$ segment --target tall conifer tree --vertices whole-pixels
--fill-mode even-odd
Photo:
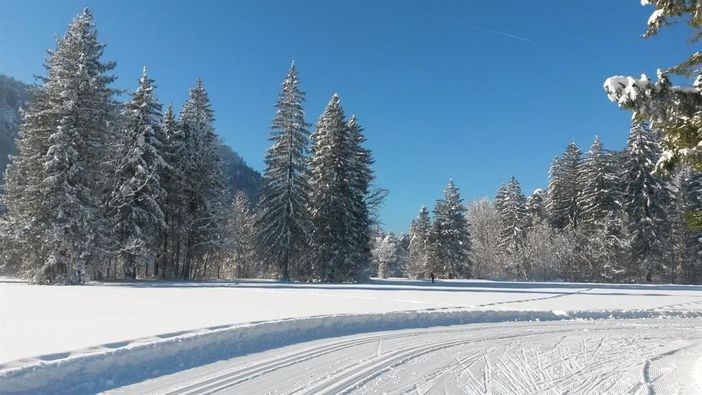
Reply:
[[[507,184],[502,187],[496,198],[496,207],[499,213],[501,221],[500,234],[500,246],[504,252],[513,255],[520,251],[526,238],[526,230],[529,225],[529,219],[526,204],[526,199],[521,190],[521,187],[517,179],[513,176]]]
[[[409,275],[414,278],[428,278],[430,271],[428,264],[428,258],[430,238],[430,234],[432,226],[429,210],[423,206],[418,215],[412,222],[409,235],[409,268],[408,266]]]
[[[270,140],[273,144],[266,154],[266,169],[263,176],[263,183],[258,207],[259,213],[257,228],[259,249],[266,258],[277,263],[283,280],[289,280],[291,276],[291,264],[294,264],[292,276],[299,276],[299,265],[304,251],[309,245],[311,226],[308,204],[309,187],[306,175],[309,136],[308,125],[305,121],[303,108],[304,94],[299,87],[299,81],[296,69],[293,65],[283,83],[276,105],[276,114],[273,122]]]
[[[181,272],[180,266],[182,258],[183,243],[186,238],[186,220],[189,207],[187,203],[187,183],[184,176],[187,163],[184,159],[188,157],[185,136],[179,124],[173,111],[172,105],[168,105],[163,117],[162,136],[162,156],[168,166],[161,167],[161,185],[165,191],[165,195],[162,201],[165,225],[160,240],[161,247],[160,258],[160,265],[154,274],[163,277],[177,278]]]
[[[583,226],[587,228],[593,228],[599,226],[604,226],[602,222],[612,214],[617,212],[620,208],[621,194],[619,190],[619,172],[615,167],[610,154],[603,150],[599,137],[596,137],[590,149],[582,163],[579,174],[579,192],[577,198],[577,203],[580,208]]]
[[[526,205],[526,209],[528,214],[529,220],[528,219],[529,227],[531,228],[541,224],[547,219],[546,208],[546,192],[542,189],[537,189],[527,198]]]
[[[105,149],[109,138],[109,115],[112,109],[114,92],[109,86],[114,79],[108,72],[114,68],[114,63],[101,61],[104,45],[99,43],[91,11],[85,9],[74,19],[65,35],[57,41],[57,50],[50,51],[46,62],[47,76],[41,79],[42,85],[24,117],[19,144],[19,154],[7,170],[7,195],[4,200],[7,206],[10,232],[26,266],[37,283],[81,283],[93,276],[101,276],[101,265],[106,252],[109,233],[104,208],[106,181]]]
[[[684,184],[685,193],[682,208],[683,215],[686,220],[687,226],[684,236],[685,256],[686,257],[683,269],[684,281],[691,284],[698,284],[702,283],[702,231],[694,224],[694,220],[690,217],[689,213],[702,212],[702,172],[698,171],[691,171]]]
[[[358,270],[359,266],[355,260],[355,247],[357,236],[354,232],[357,219],[355,215],[356,196],[353,184],[353,167],[356,160],[353,142],[351,138],[351,131],[346,122],[339,96],[334,94],[316,126],[315,132],[312,136],[313,146],[313,154],[310,167],[310,183],[311,187],[310,204],[312,219],[314,227],[312,252],[310,262],[315,274],[324,281],[352,281],[360,279],[366,274]]]
[[[471,274],[472,263],[469,256],[470,248],[470,240],[469,227],[465,213],[467,213],[458,189],[451,179],[444,190],[444,197],[436,202],[434,210],[434,221],[431,234],[430,264],[435,274],[448,278],[469,278]]]
[[[352,197],[352,215],[353,219],[352,228],[354,264],[353,272],[358,274],[360,280],[368,276],[367,270],[371,259],[371,251],[370,242],[371,226],[373,222],[367,201],[370,193],[370,186],[374,178],[371,167],[373,162],[371,151],[364,146],[366,139],[363,130],[356,117],[352,116],[347,124],[352,154],[350,177],[350,182]]]
[[[581,151],[574,142],[567,146],[565,151],[561,157],[554,160],[549,172],[550,178],[548,188],[548,193],[547,210],[550,220],[552,226],[557,229],[562,229],[569,226],[577,228],[580,217],[580,210],[577,203],[579,172],[581,160]]]
[[[225,193],[221,164],[217,151],[219,142],[213,126],[214,114],[203,82],[199,79],[191,90],[180,114],[180,127],[184,136],[186,155],[182,159],[185,163],[183,167],[183,176],[186,183],[186,204],[188,208],[186,223],[187,237],[185,244],[185,257],[181,277],[188,278],[197,275],[205,275],[204,266],[196,273],[195,263],[207,264],[207,260],[214,249],[219,248],[224,241],[221,237],[221,229],[224,223],[223,208]]]
[[[631,256],[630,277],[637,279],[645,279],[651,282],[653,275],[659,275],[665,271],[664,257],[668,250],[669,230],[665,209],[669,196],[664,184],[653,172],[659,153],[659,149],[652,133],[645,123],[634,120],[629,134],[623,167],[624,173],[623,183],[625,187],[624,200],[624,209],[627,215],[628,232],[631,238]]]
[[[139,87],[132,95],[132,99],[125,106],[126,125],[118,141],[115,169],[115,184],[109,203],[117,245],[117,253],[123,265],[126,277],[136,279],[138,266],[144,266],[147,270],[156,257],[158,250],[156,243],[159,234],[165,226],[162,204],[165,192],[161,185],[161,174],[167,165],[161,154],[163,143],[159,139],[163,136],[161,107],[154,92],[153,80],[148,78],[146,68],[144,67]]]

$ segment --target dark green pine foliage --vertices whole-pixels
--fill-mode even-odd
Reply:
[[[423,206],[420,210],[419,215],[413,220],[410,228],[409,241],[409,265],[408,269],[410,277],[420,279],[429,277],[431,270],[429,263],[430,240],[432,225],[429,210]]]
[[[549,172],[550,178],[548,188],[548,195],[547,210],[552,227],[556,229],[563,229],[568,226],[577,228],[580,215],[580,210],[577,203],[579,172],[582,154],[580,150],[575,143],[570,143],[561,157],[554,160]]]
[[[50,106],[51,98],[48,91],[42,88],[33,89],[33,99],[24,110],[17,140],[18,154],[10,157],[10,163],[6,169],[4,191],[0,196],[6,209],[6,228],[3,233],[3,246],[8,254],[11,249],[13,261],[7,263],[17,265],[18,272],[32,274],[43,265],[48,255],[48,247],[43,241],[54,213],[42,209],[46,193],[42,186],[45,175],[42,160],[49,147],[49,137],[56,124],[55,118]]]
[[[688,283],[695,284],[702,284],[702,231],[697,227],[691,225],[689,219],[689,215],[686,215],[688,226],[688,231],[685,238],[685,249],[687,259],[684,268],[685,279]],[[698,171],[693,171],[687,179],[685,185],[685,198],[684,213],[698,212],[702,212],[702,172]]]
[[[272,143],[266,155],[265,161],[266,165],[258,208],[259,214],[257,224],[257,243],[262,256],[272,262],[276,262],[283,280],[288,280],[292,277],[306,276],[311,273],[300,273],[302,254],[309,246],[311,227],[310,215],[308,209],[309,186],[306,173],[309,138],[308,124],[304,120],[304,93],[300,91],[297,72],[293,64],[283,82],[276,106],[277,110],[273,121],[271,135],[269,139]]]
[[[587,264],[582,267],[580,275],[591,280],[610,280],[620,277],[624,272],[625,256],[623,226],[621,207],[622,196],[619,164],[615,156],[603,149],[599,137],[596,137],[581,166],[579,174],[579,184],[580,188],[577,201],[581,214],[580,228],[583,235],[588,237],[582,241],[587,244],[586,248]]]
[[[367,203],[367,198],[370,192],[370,186],[374,178],[372,170],[373,159],[370,150],[364,147],[366,140],[363,129],[353,115],[348,123],[349,135],[352,154],[350,177],[353,204],[352,208],[353,222],[353,256],[352,261],[355,267],[351,269],[357,276],[359,280],[367,279],[370,275],[367,271],[370,266],[371,256],[371,226],[373,222]]]
[[[546,199],[544,190],[540,189],[536,189],[527,199],[526,203],[526,207],[528,215],[529,228],[539,225],[543,223],[547,220],[546,205]]]
[[[18,145],[19,153],[8,168],[5,203],[8,209],[9,232],[20,259],[35,282],[73,284],[82,282],[101,275],[103,258],[108,247],[109,233],[103,205],[106,191],[107,169],[105,151],[109,136],[109,115],[114,104],[113,98],[114,92],[109,86],[114,78],[106,73],[115,67],[113,63],[101,61],[104,45],[98,42],[92,14],[86,9],[74,19],[65,35],[57,40],[57,50],[50,51],[46,62],[47,76],[41,79],[41,86],[36,93],[34,103],[29,106],[25,114]]]
[[[684,207],[686,206],[687,196],[686,185],[691,175],[691,168],[686,165],[679,168],[672,174],[667,184],[670,199],[666,208],[670,225],[670,262],[671,268],[669,282],[673,283],[681,281],[687,282],[686,268],[687,264],[686,240],[689,229],[684,213]]]
[[[500,217],[500,237],[499,244],[501,249],[509,255],[514,255],[522,249],[526,236],[526,230],[529,225],[529,218],[526,206],[526,199],[522,192],[521,187],[517,179],[513,176],[507,184],[500,187],[495,200],[495,205]]]
[[[694,227],[690,227],[685,213],[702,209],[702,173],[687,166],[682,166],[672,179],[670,184],[671,200],[668,211],[671,224],[671,241],[672,261],[675,268],[674,275],[669,281],[675,282],[676,280],[691,284],[698,284],[702,282],[702,231]]]
[[[212,251],[220,247],[224,240],[220,237],[222,233],[225,190],[220,160],[217,151],[219,142],[213,126],[214,116],[207,93],[201,80],[198,80],[194,88],[190,90],[188,98],[180,114],[180,127],[184,136],[186,154],[182,159],[185,163],[183,167],[183,175],[185,184],[187,210],[185,224],[187,239],[185,243],[184,263],[182,268],[181,277],[185,279],[205,274],[195,272],[196,261],[206,259]]]
[[[633,279],[651,281],[654,276],[659,276],[667,271],[665,259],[665,255],[668,250],[669,230],[669,224],[666,219],[665,206],[668,200],[668,193],[663,182],[656,176],[652,174],[659,154],[659,149],[652,133],[645,123],[634,119],[627,142],[627,146],[623,164],[623,184],[625,188],[623,205],[627,216],[627,225],[630,238],[630,258],[629,277]]]
[[[508,197],[507,196],[507,189],[508,185],[503,183],[498,187],[494,201],[494,205],[496,210],[500,212],[504,209],[504,205]]]
[[[312,136],[313,146],[313,154],[310,166],[310,183],[311,187],[310,208],[313,224],[313,244],[310,260],[311,267],[315,276],[323,281],[357,281],[367,274],[365,270],[359,271],[359,263],[354,261],[356,256],[355,245],[358,237],[354,232],[357,219],[355,215],[356,199],[357,194],[354,190],[353,166],[356,159],[350,129],[345,120],[339,97],[335,94],[331,99],[316,126],[315,132]]]
[[[147,272],[150,264],[154,261],[158,251],[157,239],[165,225],[162,203],[166,193],[161,184],[161,174],[167,165],[161,155],[163,133],[161,129],[162,123],[161,107],[154,92],[153,80],[148,78],[145,66],[137,90],[132,94],[132,98],[125,106],[125,127],[118,141],[115,169],[115,184],[109,203],[116,244],[117,258],[121,261],[126,278],[136,278],[138,267],[144,266]]]
[[[470,241],[469,226],[465,215],[467,210],[464,205],[458,189],[451,179],[444,190],[444,197],[436,202],[434,210],[434,221],[431,233],[431,241],[430,266],[435,275],[446,278],[467,278],[471,276],[472,263],[470,259]]]
[[[580,209],[581,217],[581,222],[584,228],[591,229],[599,228],[604,226],[604,222],[612,214],[618,212],[620,208],[621,192],[619,188],[619,172],[612,160],[613,156],[603,150],[599,137],[596,137],[590,149],[582,163],[579,174],[580,180],[579,185],[580,189],[577,198],[577,204]]]
[[[155,268],[154,275],[169,278],[177,278],[181,273],[179,266],[182,256],[182,247],[187,234],[186,223],[188,207],[188,184],[184,177],[187,162],[183,159],[188,157],[185,136],[179,124],[173,111],[172,105],[168,105],[163,115],[162,138],[162,156],[167,165],[160,169],[161,185],[165,191],[165,195],[162,201],[162,208],[164,215],[165,226],[159,239],[161,247],[159,263]]]

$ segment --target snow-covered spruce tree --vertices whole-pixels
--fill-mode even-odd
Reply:
[[[599,137],[596,137],[580,168],[579,193],[577,197],[577,203],[580,209],[581,217],[581,224],[586,228],[591,228],[599,226],[603,220],[620,209],[620,203],[621,193],[619,189],[619,172],[611,160],[612,156],[603,150]]]
[[[497,278],[501,277],[500,269],[497,258],[500,252],[499,243],[500,222],[499,214],[494,205],[488,198],[483,198],[469,203],[467,210],[467,218],[470,229],[472,256],[473,265],[472,270],[473,277],[478,278]]]
[[[352,156],[351,166],[349,173],[352,196],[352,219],[353,255],[352,260],[354,267],[349,270],[357,275],[359,280],[369,277],[368,270],[371,258],[370,238],[373,221],[368,204],[369,199],[374,199],[371,195],[370,186],[374,178],[371,167],[373,162],[371,151],[364,147],[366,139],[363,130],[356,117],[352,116],[347,124]]]
[[[160,264],[155,269],[154,275],[166,278],[178,278],[181,273],[180,264],[183,256],[182,251],[183,244],[187,237],[186,221],[188,208],[187,191],[187,184],[184,176],[188,157],[185,135],[176,118],[171,105],[168,105],[163,115],[162,136],[162,157],[168,165],[160,168],[160,182],[165,192],[161,205],[164,216],[165,225],[159,238],[160,252]]]
[[[44,237],[53,214],[41,207],[46,191],[42,185],[45,174],[42,161],[49,146],[49,136],[55,128],[56,120],[50,109],[50,97],[47,91],[38,87],[33,94],[33,99],[22,114],[23,119],[17,141],[18,155],[12,156],[5,175],[4,194],[0,194],[0,198],[7,210],[3,223],[4,224],[2,236],[4,253],[12,256],[15,262],[7,261],[7,265],[16,265],[12,270],[24,275],[33,275],[43,264],[48,256]]]
[[[429,210],[423,206],[420,210],[419,215],[412,222],[409,235],[409,263],[408,267],[409,277],[418,279],[428,278],[431,271],[428,260],[430,245],[430,236],[432,225]]]
[[[470,239],[469,228],[465,214],[466,210],[458,189],[451,179],[444,190],[444,199],[437,200],[434,210],[434,223],[431,231],[430,242],[429,266],[437,277],[450,278],[467,278],[471,276],[472,263],[470,259]]]
[[[533,227],[544,222],[547,222],[546,201],[546,192],[541,188],[535,190],[527,199],[526,203],[526,207],[528,216],[529,228]]]
[[[583,243],[586,267],[581,268],[581,274],[585,279],[596,280],[609,280],[614,279],[621,275],[624,259],[621,208],[621,192],[619,176],[621,172],[616,165],[613,155],[603,150],[599,137],[596,137],[590,149],[582,163],[579,174],[579,184],[580,188],[577,200],[581,213],[580,229],[585,237]]]
[[[504,206],[509,198],[508,195],[508,184],[503,183],[498,187],[493,204],[495,209],[498,213],[498,215],[504,210]]]
[[[185,138],[186,156],[182,158],[184,162],[183,175],[185,183],[187,210],[185,224],[187,234],[184,247],[185,251],[181,277],[186,279],[196,277],[203,277],[207,272],[208,258],[215,249],[220,248],[222,243],[223,207],[225,191],[220,160],[217,153],[218,139],[213,126],[214,116],[207,93],[201,80],[198,80],[194,88],[190,90],[188,98],[180,114],[180,127]]]
[[[36,283],[69,284],[81,283],[93,276],[100,277],[109,233],[103,206],[106,181],[105,146],[109,138],[109,122],[114,92],[109,86],[114,79],[108,72],[115,67],[113,63],[101,61],[104,45],[98,42],[92,14],[86,8],[71,23],[66,34],[57,40],[57,50],[50,51],[46,61],[47,76],[41,79],[41,87],[25,114],[19,142],[19,154],[8,169],[5,202],[7,206],[9,229],[16,249]]]
[[[306,176],[309,139],[308,125],[305,121],[303,105],[304,93],[300,91],[297,71],[293,64],[283,82],[276,106],[277,110],[273,122],[270,140],[273,144],[269,149],[265,157],[266,167],[263,177],[260,200],[258,204],[257,242],[262,255],[266,260],[277,263],[280,274],[285,281],[301,275],[299,266],[302,259],[302,254],[309,246],[311,230],[311,223],[308,208],[309,185]]]
[[[560,174],[562,171],[560,164],[560,157],[555,156],[549,169],[549,180],[547,189],[546,212],[549,224],[555,229],[561,229],[561,226],[565,227],[568,222],[567,217],[559,203],[558,205],[553,196],[554,193],[562,194],[563,187],[561,182],[562,178]],[[496,197],[500,197],[500,192],[499,188]],[[495,203],[497,204],[497,199]]]
[[[680,281],[685,283],[685,270],[687,255],[685,242],[689,229],[684,216],[684,207],[687,199],[686,192],[686,184],[691,174],[691,170],[689,166],[682,166],[673,173],[667,185],[670,197],[666,210],[670,224],[670,260],[671,268],[669,282],[674,283]]]
[[[561,157],[555,159],[549,171],[550,178],[548,188],[548,198],[546,207],[550,222],[553,227],[557,229],[564,229],[567,225],[577,229],[580,215],[580,211],[577,203],[579,172],[582,153],[575,143],[570,143]]]
[[[244,278],[257,277],[259,269],[255,267],[256,254],[255,251],[255,235],[254,231],[256,218],[251,206],[249,199],[244,191],[238,191],[235,196],[229,211],[227,221],[227,240],[226,244],[227,258],[227,273],[233,278]]]
[[[397,277],[408,278],[409,258],[409,247],[410,241],[409,234],[403,232],[398,236],[397,251],[397,259],[396,272],[394,275]]]
[[[157,237],[165,226],[163,211],[161,207],[165,192],[161,185],[160,175],[167,164],[161,156],[162,118],[161,108],[154,91],[153,80],[148,77],[145,66],[139,82],[139,86],[125,106],[125,114],[126,123],[116,147],[115,182],[109,202],[110,214],[116,240],[116,256],[122,265],[125,277],[135,279],[139,267],[144,267],[144,275],[148,276],[150,264],[154,263],[158,250]]]
[[[507,253],[514,254],[519,251],[526,235],[526,229],[529,223],[528,213],[526,207],[526,199],[521,190],[521,186],[514,175],[507,184],[502,189],[500,196],[499,203],[496,203],[501,222],[500,233],[500,247]]]
[[[639,280],[644,279],[651,281],[654,276],[659,277],[668,272],[664,254],[668,251],[669,233],[669,224],[666,218],[665,206],[669,197],[664,184],[658,177],[652,174],[659,153],[657,145],[650,130],[646,124],[634,119],[628,139],[623,167],[624,176],[622,181],[625,188],[623,202],[624,210],[627,215],[627,225],[630,238],[630,254],[631,260],[628,272],[630,278]]]
[[[507,269],[519,276],[525,278],[529,269],[522,267],[518,254],[523,247],[527,233],[526,230],[529,225],[529,219],[526,207],[526,199],[521,190],[521,186],[514,175],[507,184],[500,187],[496,200],[496,206],[500,219],[499,244],[506,260]]]
[[[689,226],[685,237],[686,255],[687,259],[683,268],[683,275],[686,282],[693,284],[702,284],[702,231],[694,226]],[[688,213],[702,212],[702,172],[698,171],[692,171],[685,184],[685,203],[683,209],[686,220],[689,225],[690,219]]]
[[[654,84],[645,74],[638,78],[619,76],[609,77],[603,85],[610,99],[621,107],[633,111],[642,119],[651,120],[653,129],[662,131],[664,138],[664,149],[659,161],[659,167],[669,170],[683,163],[692,164],[698,171],[702,169],[702,107],[702,96],[699,91],[702,86],[702,79],[698,78],[693,85],[694,90],[687,87],[673,86],[666,74],[671,73],[689,77],[699,70],[699,66],[702,62],[702,52],[698,52],[692,54],[688,59],[673,67],[658,71],[658,81]],[[689,27],[693,29],[692,42],[698,42],[701,37],[702,19],[700,15],[700,2],[696,0],[647,0],[640,3],[646,6],[654,6],[655,8],[648,20],[644,37],[651,37],[657,34],[661,28],[685,19]],[[702,214],[697,214],[696,223],[702,227]]]
[[[312,136],[313,152],[309,170],[310,188],[310,208],[313,226],[312,248],[309,260],[312,271],[316,277],[324,281],[359,281],[368,277],[370,264],[369,227],[371,222],[367,205],[368,187],[372,178],[370,167],[372,160],[369,153],[361,145],[365,138],[359,125],[353,119],[347,124],[339,97],[334,94],[316,126],[315,132]]]
[[[696,171],[688,166],[681,166],[672,178],[669,187],[671,194],[670,204],[667,208],[671,225],[671,261],[673,268],[669,281],[693,284],[702,282],[702,232],[688,226],[686,213],[692,210],[702,210],[702,173]]]
[[[312,249],[309,261],[314,275],[323,281],[331,281],[338,282],[356,280],[363,274],[349,270],[357,265],[353,262],[355,237],[352,233],[356,219],[354,215],[355,195],[351,182],[351,169],[355,160],[351,142],[350,133],[338,95],[334,94],[320,118],[312,135],[313,147],[313,154],[310,165],[309,176],[311,189],[310,200],[310,209],[313,225]]]

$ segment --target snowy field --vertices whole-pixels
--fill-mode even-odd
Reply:
[[[541,354],[549,344],[554,347],[549,355],[565,355],[565,349],[581,347],[586,356],[572,358],[572,362],[557,369],[582,369],[597,362],[592,353],[611,359],[606,346],[616,350],[618,342],[631,343],[627,352],[638,358],[620,369],[641,374],[642,362],[663,372],[659,355],[674,349],[636,346],[647,343],[640,337],[659,336],[658,342],[668,347],[679,343],[680,353],[663,360],[686,367],[680,375],[696,371],[702,378],[702,360],[697,353],[688,352],[701,344],[702,286],[490,282],[484,281],[440,281],[434,285],[426,281],[388,280],[355,285],[289,284],[262,281],[193,283],[152,282],[104,284],[76,287],[34,286],[8,279],[0,281],[0,388],[31,392],[51,383],[73,392],[103,390],[222,360],[238,366],[243,355],[254,355],[276,347],[291,347],[295,343],[351,335],[384,330],[467,324],[468,328],[503,321],[569,321],[548,324],[569,339],[558,348],[553,345],[562,335],[535,336],[523,352]],[[507,332],[486,340],[494,350],[470,363],[473,375],[494,368],[497,360],[517,352],[519,341]],[[468,374],[466,370],[431,362],[424,373],[410,369],[402,375],[418,374],[419,380],[434,374],[444,378],[447,368],[454,375]],[[587,324],[578,319],[605,319],[613,325],[601,337],[576,334],[587,330]],[[474,354],[474,345],[455,346],[449,359],[457,361]],[[470,339],[476,340],[477,332],[464,329],[458,339]],[[408,345],[399,341],[381,349],[404,350]],[[445,337],[429,333],[427,343],[446,341]],[[646,330],[649,321],[615,320],[624,318],[635,319],[648,318],[657,329]],[[523,380],[542,380],[522,368]],[[522,323],[533,331],[548,323]],[[78,388],[76,383],[92,379],[91,387]],[[613,362],[599,370],[613,372]],[[442,355],[429,349],[421,356]],[[677,380],[669,375],[658,384]],[[692,374],[678,378],[691,382]],[[422,359],[413,356],[411,367]],[[599,340],[603,347],[591,350]],[[410,382],[400,374],[398,382]],[[561,377],[554,369],[549,375]],[[141,366],[153,368],[145,372]]]

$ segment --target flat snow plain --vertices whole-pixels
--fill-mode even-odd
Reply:
[[[685,334],[702,332],[702,286],[495,282],[487,281],[439,281],[433,285],[428,281],[380,280],[358,285],[294,284],[258,281],[192,283],[150,282],[99,284],[76,287],[53,287],[33,286],[11,279],[0,279],[0,391],[32,392],[42,388],[41,384],[63,385],[66,392],[92,392],[128,384],[221,360],[305,341],[383,330],[490,322],[606,318],[682,318],[678,320],[663,320],[669,323],[684,322],[687,329],[669,328],[667,344],[679,340],[694,348],[699,344],[699,337]],[[84,371],[88,365],[96,376],[92,386],[76,387],[77,383],[90,379],[90,371],[83,377],[73,374],[74,381],[61,382],[73,372]],[[148,371],[113,368],[122,357],[125,365],[139,365],[135,360],[156,368]],[[702,376],[702,361],[692,357],[683,358],[688,367]],[[648,330],[631,330],[630,340],[646,335]],[[637,357],[650,358],[658,354],[641,349]],[[107,370],[114,372],[112,377],[97,378]],[[236,349],[232,349],[233,339],[238,339]],[[242,334],[242,328],[249,331],[248,337]]]

